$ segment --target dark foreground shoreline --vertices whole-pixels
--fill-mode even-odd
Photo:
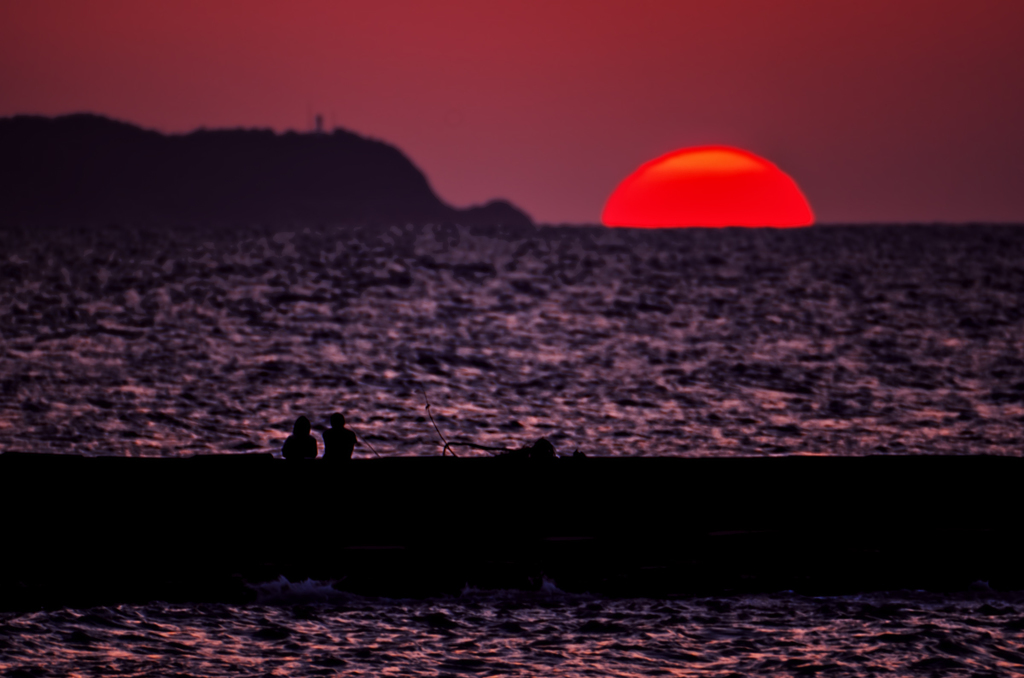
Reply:
[[[979,456],[782,457],[770,458],[598,458],[525,461],[502,458],[392,458],[330,464],[322,461],[287,462],[264,455],[204,456],[172,459],[7,454],[0,455],[0,507],[4,523],[4,554],[0,564],[0,610],[15,610],[149,601],[248,602],[256,597],[251,585],[279,578],[335,581],[338,589],[365,595],[412,597],[456,594],[468,585],[481,589],[539,588],[545,578],[564,591],[633,596],[714,595],[792,590],[812,595],[903,589],[961,591],[984,582],[994,590],[1024,589],[1024,531],[1019,498],[1024,482],[1024,458]]]

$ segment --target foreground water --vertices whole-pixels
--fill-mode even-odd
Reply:
[[[536,594],[465,592],[460,598],[426,601],[374,600],[343,596],[321,584],[265,586],[263,604],[245,607],[152,605],[0,615],[0,667],[9,676],[147,676],[480,675],[566,676],[917,675],[1008,676],[1024,673],[1024,598],[989,592],[947,596],[913,593],[832,598],[807,598],[786,594],[756,597],[673,600],[613,600],[563,595],[553,587]]]
[[[809,453],[844,455],[885,453],[1020,454],[1024,406],[1024,227],[818,227],[788,231],[739,229],[648,232],[602,229],[546,229],[519,237],[495,238],[449,228],[304,229],[261,236],[227,232],[182,236],[151,230],[65,228],[47,233],[7,228],[0,241],[0,450],[132,455],[178,455],[199,452],[277,451],[296,416],[307,414],[321,430],[331,412],[340,410],[382,454],[435,454],[439,440],[424,415],[424,390],[443,433],[482,444],[512,447],[545,435],[564,453],[579,448],[590,454],[707,455]]]

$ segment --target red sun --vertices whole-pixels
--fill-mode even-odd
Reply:
[[[772,163],[749,152],[725,146],[707,146],[677,150],[646,163],[621,182],[608,199],[601,217],[603,225],[647,228],[748,226],[795,227],[812,225],[814,218],[810,206],[795,182]]]

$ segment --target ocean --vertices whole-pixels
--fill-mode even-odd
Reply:
[[[450,227],[403,227],[165,230],[129,227],[32,229],[7,226],[0,233],[0,451],[142,456],[278,452],[297,415],[309,416],[317,435],[341,411],[362,440],[356,456],[438,455],[446,439],[509,449],[546,437],[562,455],[722,456],[932,454],[1020,455],[1024,412],[1024,227],[978,225],[640,231],[580,227],[491,234]],[[0,613],[0,669],[8,675],[647,675],[906,675],[1008,675],[1024,673],[1024,598],[980,583],[960,593],[896,591],[817,599],[788,592],[715,598],[630,599],[564,593],[550,580],[535,591],[464,591],[460,596],[421,600],[368,598],[339,593],[326,582],[279,582],[261,585],[252,606],[161,603]],[[490,453],[457,446],[459,456]]]
[[[456,598],[422,601],[353,599],[311,584],[266,589],[266,602],[243,607],[220,605],[187,606],[162,604],[0,615],[0,666],[10,676],[329,676],[333,675],[414,676],[753,676],[878,676],[1009,676],[1024,673],[1024,598],[990,592],[940,596],[910,592],[834,598],[805,598],[786,594],[686,600],[607,599],[561,594],[554,588],[534,593],[468,591]]]
[[[152,456],[279,450],[298,415],[307,415],[320,432],[336,410],[383,456],[440,453],[440,440],[425,415],[427,398],[440,431],[449,438],[507,448],[545,436],[564,454],[579,449],[588,455],[957,454],[1019,455],[1024,414],[1024,228],[936,226],[642,231],[589,228],[541,229],[531,237],[499,238],[425,227],[280,231],[262,238],[230,232],[183,235],[121,228],[68,229],[42,237],[32,230],[6,229],[0,236],[0,449],[17,451]]]

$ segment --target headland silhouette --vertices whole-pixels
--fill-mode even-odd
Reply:
[[[24,116],[0,118],[0,199],[4,218],[14,223],[158,223],[271,224],[275,223],[340,224],[415,224],[455,222],[465,226],[532,228],[530,216],[501,199],[466,209],[455,209],[439,199],[420,170],[396,147],[340,129],[327,133],[276,133],[268,129],[201,129],[185,135],[167,135],[96,115],[79,114],[56,117]]]

